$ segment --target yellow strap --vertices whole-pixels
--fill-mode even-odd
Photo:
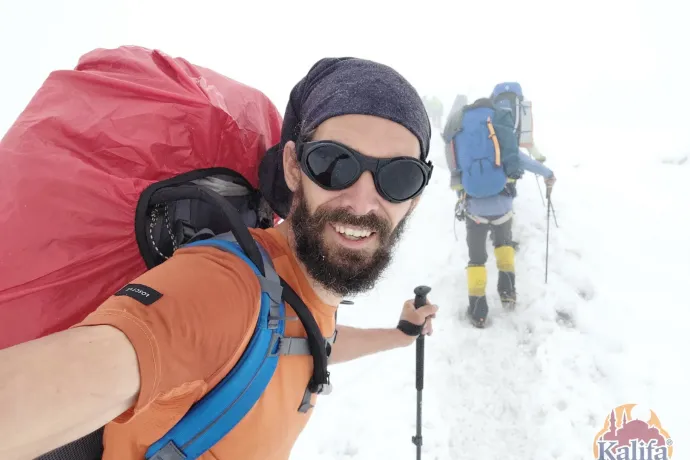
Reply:
[[[489,138],[493,141],[495,149],[495,162],[496,166],[501,166],[501,156],[500,147],[497,138],[490,116],[487,119],[487,125],[490,133]]]

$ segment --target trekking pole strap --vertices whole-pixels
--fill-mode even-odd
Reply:
[[[549,247],[550,225],[550,221],[551,201],[548,197],[547,210],[547,225],[546,246],[545,269],[545,283],[548,283],[548,269]]]

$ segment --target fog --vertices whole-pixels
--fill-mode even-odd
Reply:
[[[519,80],[534,104],[535,132],[542,149],[553,157],[577,158],[586,155],[619,157],[690,148],[683,132],[690,98],[685,86],[690,76],[684,57],[690,31],[681,29],[690,7],[682,2],[662,1],[585,0],[566,3],[543,0],[475,2],[431,0],[408,6],[389,0],[339,2],[331,4],[312,0],[255,2],[208,1],[194,5],[188,1],[119,0],[110,2],[78,0],[31,0],[12,2],[5,0],[0,5],[0,45],[3,66],[0,74],[3,108],[0,112],[0,133],[7,129],[51,70],[74,67],[80,55],[96,47],[115,47],[126,44],[156,48],[210,68],[264,91],[282,111],[292,87],[320,57],[347,55],[377,60],[395,67],[424,94],[441,96],[447,111],[458,91],[474,98],[488,94],[497,81]]]

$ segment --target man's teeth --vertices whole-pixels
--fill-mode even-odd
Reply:
[[[336,225],[335,228],[337,232],[343,234],[347,236],[358,238],[364,238],[370,236],[372,233],[372,231],[363,229],[358,229],[347,227],[340,225]]]

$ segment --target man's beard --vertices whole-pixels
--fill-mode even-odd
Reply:
[[[396,228],[392,229],[390,222],[373,214],[358,216],[350,213],[346,208],[328,209],[318,209],[311,215],[309,211],[301,185],[292,198],[297,201],[290,221],[290,225],[295,238],[295,249],[297,257],[304,265],[310,277],[331,293],[341,296],[354,295],[371,290],[392,260],[393,251],[400,239],[411,210],[405,215]],[[374,231],[379,241],[379,245],[372,253],[366,249],[358,250],[340,247],[335,244],[327,245],[324,236],[325,227],[330,224],[365,228]]]

